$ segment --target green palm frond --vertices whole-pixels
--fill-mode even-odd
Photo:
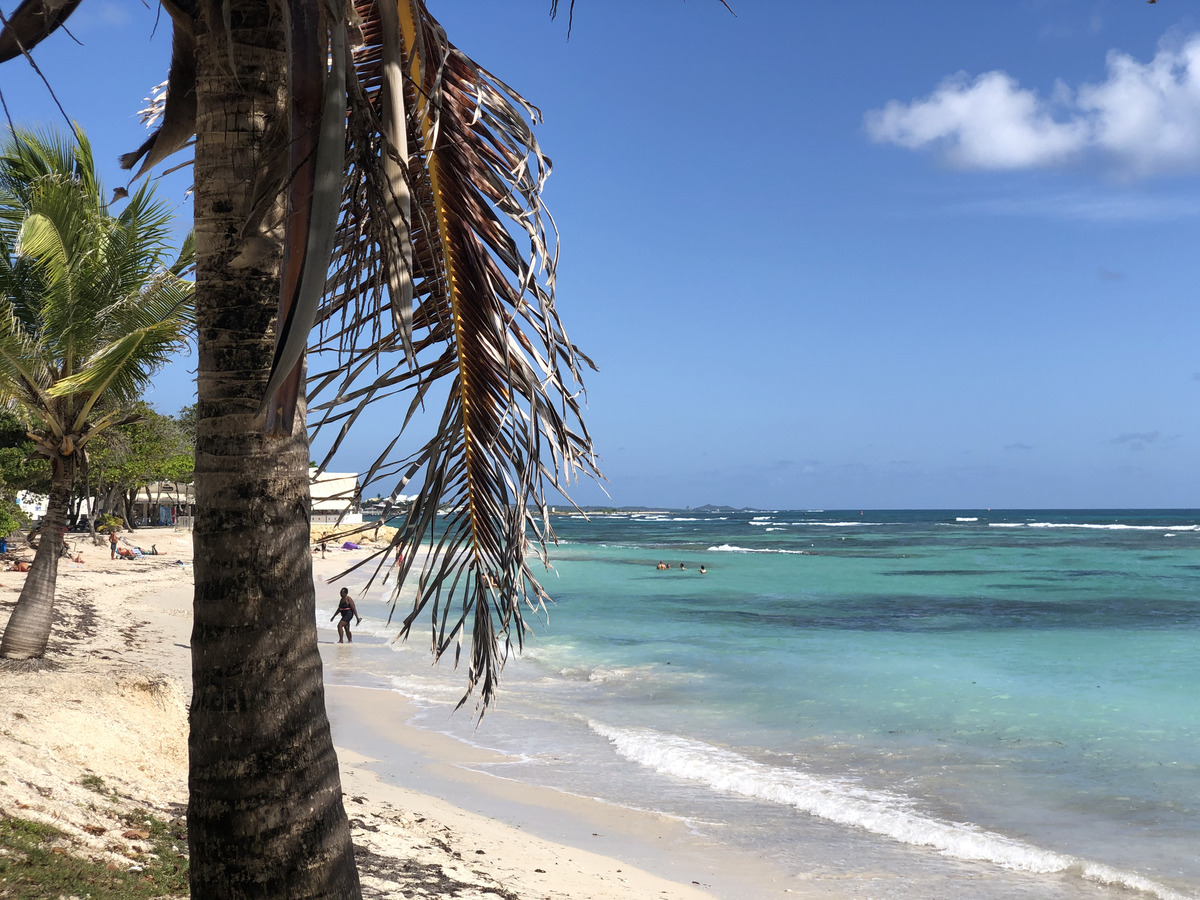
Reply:
[[[11,311],[4,308],[7,296],[0,290],[0,400],[11,401],[35,410],[47,410],[53,405],[46,390],[53,378],[53,373],[37,340]]]
[[[138,399],[153,373],[183,347],[180,321],[167,319],[132,331],[99,350],[76,374],[58,380],[45,392],[52,397],[83,395],[83,403],[69,429],[75,431],[82,430],[86,418],[101,396],[107,396],[112,403],[125,404]]]
[[[196,247],[194,230],[190,230],[186,236],[177,256],[167,269],[179,278],[192,271],[195,266],[195,255]]]
[[[15,197],[28,205],[30,192],[44,177],[57,176],[74,181],[99,205],[103,204],[91,146],[85,135],[76,128],[76,135],[66,135],[54,129],[17,127],[10,132],[0,151],[0,193]]]
[[[108,422],[108,417],[92,415],[97,408],[121,407],[139,398],[153,373],[185,344],[194,327],[193,284],[180,277],[191,265],[195,245],[189,238],[175,260],[168,252],[169,214],[147,185],[139,189],[119,216],[109,214],[84,140],[79,146],[81,157],[72,158],[68,139],[16,130],[0,139],[0,219],[15,226],[0,230],[0,397],[16,401],[45,426],[39,442],[47,455],[71,455]]]

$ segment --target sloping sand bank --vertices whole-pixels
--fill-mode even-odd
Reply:
[[[135,865],[134,852],[145,849],[128,826],[128,816],[142,810],[169,819],[183,816],[186,802],[186,718],[190,665],[188,645],[191,623],[191,536],[185,531],[142,529],[130,539],[144,548],[156,543],[160,555],[130,561],[110,560],[108,546],[93,547],[86,538],[75,542],[84,562],[61,564],[55,627],[47,660],[39,666],[0,664],[0,814],[51,824],[69,835],[69,850],[123,867]],[[461,900],[667,900],[696,900],[712,896],[696,887],[662,879],[609,856],[543,839],[427,795],[383,783],[362,764],[370,761],[352,748],[339,746],[344,786],[366,897],[452,897]],[[0,574],[0,627],[7,623],[25,575],[4,570]],[[353,716],[363,703],[361,692],[334,688],[328,695],[332,719]]]

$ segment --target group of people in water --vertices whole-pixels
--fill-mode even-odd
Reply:
[[[672,569],[672,565],[660,560],[656,565],[656,569],[660,571]],[[700,565],[698,570],[700,574],[706,574],[707,570],[704,564]],[[681,562],[678,567],[681,570],[686,570],[686,565]]]

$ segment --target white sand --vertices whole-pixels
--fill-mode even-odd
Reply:
[[[191,537],[185,530],[142,529],[131,540],[144,546],[155,543],[162,555],[134,561],[110,560],[108,546],[92,547],[86,536],[77,542],[86,562],[62,564],[48,667],[33,672],[8,664],[0,668],[0,814],[42,821],[68,833],[73,851],[124,866],[140,845],[118,815],[144,809],[166,818],[183,816],[186,802],[186,710],[190,679]],[[428,764],[471,750],[444,737],[405,727],[401,710],[380,724],[367,691],[338,687],[327,692],[366,897],[455,897],[461,900],[647,900],[696,900],[713,896],[693,883],[717,874],[718,863],[675,822],[545,790],[522,788],[437,762],[455,777],[491,780],[485,791],[496,797],[515,790],[530,827],[514,827],[411,790],[384,783],[366,767],[371,761],[343,743],[356,732],[337,723],[371,721],[388,740],[406,744]],[[585,836],[599,837],[601,828],[642,844],[677,881],[667,880],[588,847]],[[0,627],[6,624],[25,577],[21,573],[0,571]],[[555,821],[570,843],[534,836],[534,820]],[[326,578],[352,558],[343,550],[317,566]],[[80,783],[88,775],[103,779],[104,795]],[[798,893],[778,885],[754,896]],[[319,599],[329,589],[318,582]],[[429,746],[440,741],[457,747]]]

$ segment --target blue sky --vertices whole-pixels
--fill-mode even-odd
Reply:
[[[785,507],[1200,507],[1200,252],[1200,13],[1192,3],[1046,0],[1007,3],[733,0],[734,18],[715,0],[577,0],[573,33],[547,17],[548,0],[430,0],[455,43],[543,108],[539,139],[556,164],[546,195],[562,235],[558,303],[572,338],[601,366],[588,380],[588,421],[609,482],[576,487],[579,503]],[[137,3],[88,0],[71,21],[82,48],[58,34],[35,54],[67,110],[91,135],[103,166],[142,141],[138,102],[165,74],[169,28]],[[36,77],[16,60],[0,71],[0,90],[19,121],[62,121]],[[191,401],[191,375],[182,363],[158,379],[151,399],[165,412]],[[362,469],[388,425],[366,427],[334,467]],[[184,174],[164,184],[187,211]]]

